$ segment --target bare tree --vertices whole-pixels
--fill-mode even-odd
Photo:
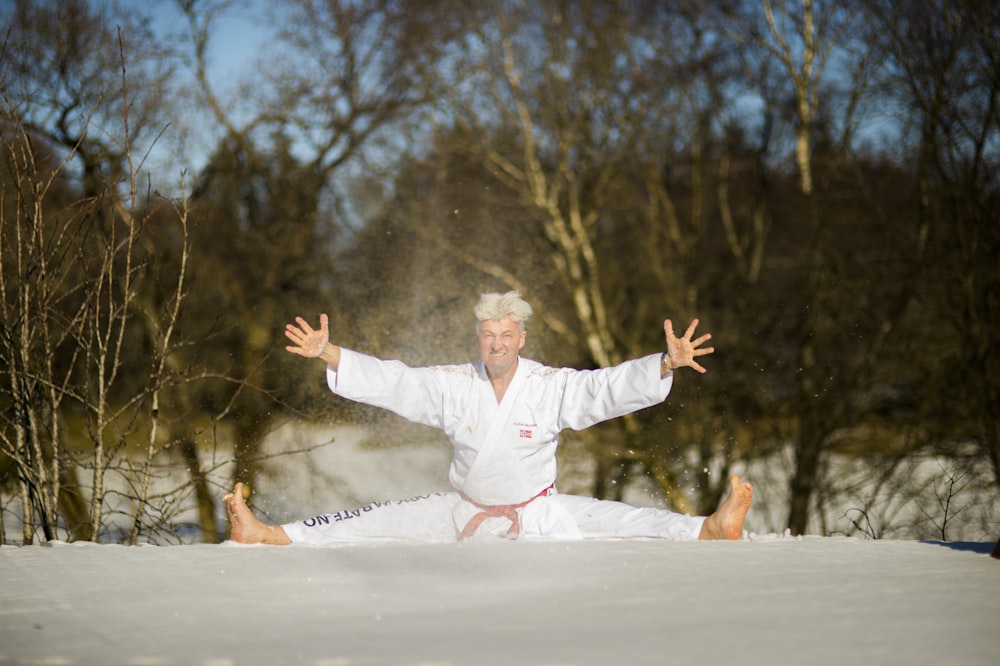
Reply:
[[[146,340],[135,323],[139,294],[149,289],[144,268],[150,251],[146,224],[155,210],[142,207],[129,130],[128,87],[123,59],[120,67],[123,117],[120,134],[116,137],[127,176],[126,182],[84,180],[83,190],[99,187],[103,195],[91,198],[65,183],[66,171],[77,156],[73,149],[61,155],[37,148],[47,144],[22,121],[21,106],[6,96],[3,116],[5,173],[3,184],[3,240],[0,258],[0,301],[4,314],[2,342],[7,365],[4,395],[11,401],[13,417],[3,422],[3,454],[13,462],[20,480],[24,543],[32,543],[38,525],[47,541],[58,537],[57,528],[62,521],[72,537],[97,539],[108,526],[104,516],[109,494],[108,477],[139,432],[147,432],[149,457],[143,469],[133,527],[138,534],[148,497],[148,469],[157,446],[158,393],[169,380],[163,361],[170,353],[184,291],[183,264],[166,313],[144,312],[153,321],[157,346],[145,373],[136,372],[135,343]],[[76,471],[82,467],[91,471],[88,498]],[[91,449],[80,450],[84,432]]]
[[[360,224],[347,196],[351,180],[334,175],[363,173],[369,153],[378,156],[378,143],[421,102],[415,74],[436,43],[420,34],[417,18],[407,16],[398,2],[322,2],[298,0],[273,8],[267,24],[274,27],[274,40],[283,46],[243,84],[250,93],[240,115],[210,73],[208,48],[218,18],[236,9],[231,2],[178,3],[188,22],[192,65],[200,93],[222,137],[191,197],[195,212],[205,218],[199,233],[227,236],[229,245],[218,248],[216,260],[226,279],[211,285],[199,310],[213,323],[211,294],[229,303],[216,343],[225,347],[245,381],[223,389],[229,395],[227,411],[235,423],[236,478],[253,485],[261,440],[279,415],[289,410],[289,367],[273,353],[280,348],[283,323],[303,309],[331,308],[323,303],[332,270],[326,263],[338,235]]]
[[[772,119],[790,119],[792,151],[796,167],[801,216],[793,233],[798,239],[800,294],[796,298],[798,315],[784,339],[797,350],[796,358],[785,361],[798,370],[791,376],[799,390],[787,405],[794,412],[795,471],[791,480],[789,526],[795,534],[805,532],[819,480],[823,454],[837,429],[847,427],[852,411],[845,400],[849,393],[831,389],[831,380],[842,373],[846,359],[867,364],[887,338],[876,333],[845,348],[836,327],[845,325],[843,308],[826,285],[841,271],[840,246],[830,243],[832,230],[849,221],[839,221],[839,211],[824,204],[837,195],[827,182],[842,168],[845,150],[850,150],[855,124],[854,113],[863,100],[871,67],[871,44],[864,41],[863,16],[852,7],[806,0],[780,1],[762,0],[759,6],[748,2],[721,16],[722,25],[729,37],[746,46],[748,69],[756,75],[750,86],[764,101],[769,110],[768,127],[776,126]],[[901,312],[897,309],[875,316],[889,322]],[[753,262],[747,275],[759,276],[761,264]],[[774,313],[785,320],[783,326],[789,327],[787,314]],[[816,154],[817,144],[824,146],[819,161]],[[839,126],[839,141],[831,140]],[[767,366],[778,370],[774,358]],[[730,248],[740,247],[730,239]]]
[[[1000,253],[1000,178],[997,171],[1000,128],[1000,12],[992,3],[970,2],[865,3],[889,65],[880,81],[887,97],[900,107],[902,131],[899,140],[914,167],[917,186],[908,204],[915,213],[915,254],[921,261],[920,285],[934,311],[926,330],[932,351],[920,363],[933,379],[921,393],[924,416],[942,450],[960,453],[965,439],[974,443],[1000,485],[1000,430],[995,416],[1000,408],[1000,335],[996,326],[998,282],[995,257]]]
[[[9,9],[12,29],[2,54],[3,99],[2,282],[3,401],[11,404],[11,417],[2,420],[2,462],[9,463],[19,479],[24,543],[32,543],[38,528],[45,539],[59,538],[63,529],[70,539],[138,539],[171,529],[190,487],[205,495],[203,471],[191,464],[192,482],[175,473],[172,490],[152,485],[173,438],[186,441],[175,421],[175,401],[162,399],[178,384],[197,380],[193,367],[179,367],[177,351],[194,343],[179,331],[191,243],[187,202],[159,200],[143,184],[148,153],[157,136],[157,121],[168,109],[160,95],[170,73],[170,61],[131,11],[118,14],[119,31],[108,30],[104,16],[85,3],[17,3]]]
[[[112,25],[101,9],[83,0],[53,1],[16,0],[2,12],[10,20],[4,56],[7,101],[20,111],[20,120],[27,131],[73,153],[65,174],[79,179],[87,196],[100,196],[107,184],[127,180],[124,149],[118,129],[126,113],[130,113],[130,148],[143,157],[166,126],[170,108],[163,94],[173,73],[173,60],[154,38],[139,12],[129,9],[118,9]],[[122,95],[122,57],[130,65],[125,79],[134,96],[127,98]],[[136,162],[137,175],[143,164]]]

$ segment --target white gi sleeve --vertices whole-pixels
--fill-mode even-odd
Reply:
[[[603,421],[621,416],[663,402],[672,388],[673,374],[660,378],[660,354],[653,354],[610,367],[576,372],[567,377],[560,414],[560,427],[579,430]]]
[[[442,412],[441,408],[443,388],[439,380],[439,374],[430,368],[412,368],[399,361],[384,360],[347,349],[341,348],[341,357],[338,369],[327,366],[327,383],[332,392],[345,398],[369,405],[389,410],[411,421],[440,428]]]

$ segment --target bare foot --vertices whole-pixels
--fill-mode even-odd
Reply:
[[[699,534],[699,540],[738,540],[742,538],[743,524],[752,502],[753,487],[750,483],[741,481],[738,475],[733,474],[730,479],[731,492],[716,512],[706,518]]]
[[[249,490],[243,483],[237,483],[232,493],[225,495],[224,500],[231,528],[231,540],[241,543],[250,544],[260,543],[275,545],[287,545],[292,543],[282,527],[268,525],[259,520],[246,504],[245,498],[249,496]]]

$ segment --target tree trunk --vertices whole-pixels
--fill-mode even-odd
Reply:
[[[202,534],[202,543],[218,543],[220,537],[215,512],[215,501],[200,463],[200,458],[196,443],[190,437],[184,437],[180,442],[180,450],[187,467],[190,471],[191,481],[194,485],[196,499],[198,508],[199,524]]]
[[[91,534],[87,503],[84,498],[80,488],[78,469],[71,460],[60,465],[60,474],[61,478],[60,489],[58,498],[59,508],[65,522],[69,541],[77,541],[90,540]]]
[[[808,525],[809,509],[817,476],[819,457],[818,446],[813,442],[799,440],[797,450],[795,471],[791,480],[790,489],[788,528],[792,535],[801,535],[805,533]]]

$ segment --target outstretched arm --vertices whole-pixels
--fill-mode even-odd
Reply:
[[[713,353],[714,347],[701,348],[701,345],[711,339],[711,335],[707,333],[692,341],[692,337],[699,322],[698,318],[693,320],[682,337],[677,337],[674,333],[671,320],[667,319],[663,322],[667,346],[667,351],[663,358],[661,366],[661,375],[665,376],[674,369],[685,366],[690,367],[700,373],[705,373],[706,369],[695,360],[697,357]]]
[[[320,315],[320,324],[319,329],[313,329],[309,323],[301,317],[296,317],[294,324],[290,323],[286,325],[285,335],[293,344],[286,346],[286,351],[308,358],[320,358],[336,371],[340,361],[340,347],[329,342],[329,322],[328,317],[325,313]]]

